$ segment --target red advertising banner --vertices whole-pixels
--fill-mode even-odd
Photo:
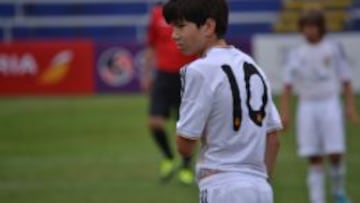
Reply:
[[[8,44],[0,44],[0,95],[20,95],[43,94],[85,94],[94,92],[94,46],[92,41],[84,40],[75,40],[73,41],[32,41],[16,42]]]

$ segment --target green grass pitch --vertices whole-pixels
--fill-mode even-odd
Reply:
[[[158,180],[158,165],[160,156],[148,134],[146,127],[147,100],[143,95],[120,95],[114,96],[33,98],[0,98],[0,203],[7,203],[113,203],[146,203],[150,202],[159,203],[197,203],[197,186],[187,187],[179,184],[175,178],[169,184],[160,184]],[[305,182],[306,162],[295,155],[295,140],[291,128],[287,134],[283,134],[281,138],[282,143],[275,175],[273,182],[276,202],[281,203],[304,203],[308,202]],[[347,184],[349,193],[355,203],[360,201],[360,130],[359,126],[348,124],[348,154],[347,159],[348,169]],[[170,123],[169,128],[173,136],[174,128]],[[356,102],[360,112],[360,96]]]

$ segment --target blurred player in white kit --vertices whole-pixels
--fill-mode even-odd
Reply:
[[[200,158],[197,163],[197,179],[200,189],[200,203],[273,203],[273,194],[268,179],[274,166],[279,145],[278,132],[282,127],[279,114],[273,102],[269,84],[263,72],[250,57],[234,47],[227,44],[224,38],[228,23],[228,8],[225,0],[170,0],[164,7],[163,11],[166,21],[174,27],[172,37],[182,52],[189,55],[198,54],[200,58],[181,68],[182,86],[182,96],[179,119],[177,123],[177,144],[178,150],[183,156],[188,157],[192,155],[197,141],[201,140]]]
[[[289,56],[288,62],[285,68],[284,85],[281,100],[281,115],[284,126],[288,125],[290,116],[289,105],[293,87],[298,94],[299,101],[297,109],[297,116],[296,125],[297,131],[298,153],[301,157],[306,157],[309,162],[307,181],[310,199],[311,203],[325,203],[325,169],[324,158],[328,156],[330,163],[330,174],[332,186],[332,195],[336,203],[349,203],[350,201],[345,190],[345,166],[343,156],[345,152],[345,135],[343,115],[340,94],[340,85],[345,98],[346,115],[351,120],[357,122],[358,116],[355,107],[355,103],[351,83],[351,73],[344,52],[339,44],[325,36],[326,32],[326,24],[324,15],[322,11],[313,9],[304,11],[299,21],[299,27],[304,37],[304,42],[293,50]]]

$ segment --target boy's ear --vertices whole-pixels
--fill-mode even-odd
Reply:
[[[205,23],[204,26],[206,36],[210,36],[214,34],[215,34],[216,27],[216,23],[214,19],[210,18],[208,18]]]

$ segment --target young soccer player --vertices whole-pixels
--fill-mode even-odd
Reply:
[[[269,85],[263,72],[250,57],[234,47],[227,44],[224,38],[228,23],[228,8],[225,0],[170,0],[164,7],[163,11],[166,21],[173,26],[173,38],[182,52],[186,54],[199,54],[199,58],[181,69],[182,85],[182,98],[180,108],[180,117],[177,123],[177,144],[178,150],[184,157],[190,157],[198,140],[201,140],[200,158],[197,163],[197,179],[200,189],[200,203],[273,203],[272,190],[267,180],[273,169],[278,149],[278,131],[281,127],[280,117],[273,103]]]
[[[146,92],[150,92],[150,104],[149,127],[152,137],[163,155],[163,159],[160,164],[160,177],[163,182],[169,180],[172,176],[177,168],[175,161],[175,157],[166,131],[165,124],[171,115],[172,111],[177,114],[180,103],[180,78],[179,71],[181,67],[195,59],[195,56],[185,56],[177,49],[175,44],[171,37],[172,29],[165,21],[162,14],[162,3],[158,3],[151,10],[148,34],[148,45],[146,55],[146,63],[141,80],[142,89]],[[179,181],[185,184],[193,184],[194,178],[191,166],[191,158],[182,158],[182,163],[178,175]]]
[[[289,121],[289,103],[293,85],[298,92],[299,100],[297,112],[297,130],[298,152],[301,157],[305,157],[309,160],[309,165],[307,181],[311,203],[325,203],[324,180],[325,173],[324,160],[325,156],[330,158],[330,175],[332,183],[332,193],[336,203],[349,203],[350,201],[345,192],[345,166],[343,158],[345,147],[344,129],[341,102],[339,96],[339,83],[341,83],[346,102],[346,113],[349,118],[354,121],[358,120],[351,86],[349,66],[344,56],[343,51],[339,45],[330,39],[325,37],[326,31],[324,14],[319,10],[307,10],[300,19],[299,26],[305,39],[304,43],[296,48],[290,55],[288,63],[286,67],[283,92],[281,102],[281,112],[284,125],[286,126]]]

